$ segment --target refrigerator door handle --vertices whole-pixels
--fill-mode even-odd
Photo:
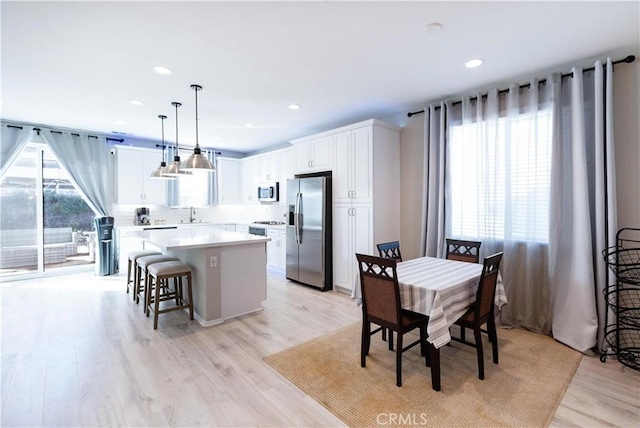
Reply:
[[[300,220],[300,211],[301,193],[297,192],[296,197],[294,212],[294,223],[296,242],[298,244],[300,244],[300,231],[301,227]]]

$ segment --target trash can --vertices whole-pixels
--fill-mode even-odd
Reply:
[[[97,252],[96,259],[96,275],[104,276],[116,273],[115,243],[113,230],[114,226],[114,217],[95,217],[96,241]]]

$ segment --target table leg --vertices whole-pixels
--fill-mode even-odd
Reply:
[[[440,360],[440,353],[439,349],[434,347],[433,344],[429,343],[429,348],[431,363],[432,389],[436,391],[440,391],[441,389]]]

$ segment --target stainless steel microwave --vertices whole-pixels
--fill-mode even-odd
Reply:
[[[272,183],[265,183],[261,184],[258,188],[258,200],[261,202],[272,202],[279,201],[279,182],[274,182]]]

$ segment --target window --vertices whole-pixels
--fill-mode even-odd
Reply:
[[[552,121],[551,110],[541,110],[534,115],[522,114],[514,118],[500,118],[496,120],[451,126],[449,139],[450,219],[451,233],[453,237],[523,241],[548,242],[549,224],[551,153],[551,129]]]
[[[179,206],[187,207],[192,206],[204,207],[208,205],[209,180],[210,181],[209,173],[205,171],[197,171],[190,175],[182,175],[178,177],[179,195]]]

